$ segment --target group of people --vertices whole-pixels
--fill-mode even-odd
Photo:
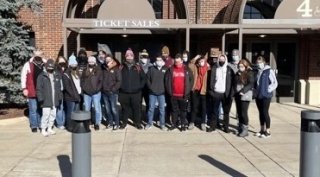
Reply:
[[[99,130],[103,116],[107,118],[106,128],[115,130],[127,128],[129,116],[137,129],[149,129],[154,126],[154,117],[159,117],[159,126],[161,130],[173,130],[178,129],[182,131],[191,130],[197,125],[203,131],[211,132],[219,128],[229,134],[229,115],[233,100],[235,100],[238,123],[238,136],[243,137],[248,136],[248,110],[250,102],[255,98],[259,114],[261,129],[255,135],[262,137],[270,137],[270,124],[269,107],[273,93],[277,86],[277,80],[274,72],[266,63],[261,55],[253,66],[248,59],[241,59],[238,50],[233,50],[231,62],[229,62],[227,56],[216,50],[210,51],[205,55],[197,55],[191,59],[187,50],[177,54],[171,59],[169,48],[165,45],[159,54],[151,61],[147,50],[139,51],[139,59],[135,59],[135,54],[130,48],[125,52],[124,59],[121,63],[109,53],[99,49],[97,56],[87,56],[87,52],[81,48],[77,56],[71,55],[67,60],[61,56],[55,61],[51,59],[45,60],[41,57],[42,53],[38,51],[34,52],[34,56],[24,65],[21,75],[21,81],[23,93],[28,99],[30,125],[32,132],[37,132],[39,128],[43,136],[55,135],[54,126],[71,131],[73,127],[71,116],[73,111],[80,110],[91,111],[93,125],[95,130]],[[146,104],[146,110],[142,112],[142,105],[143,99]],[[147,118],[143,127],[142,114]],[[222,113],[223,119],[218,118]],[[120,105],[121,109],[118,109],[118,101]]]

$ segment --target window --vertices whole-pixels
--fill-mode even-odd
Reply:
[[[156,19],[162,19],[163,7],[163,0],[148,0],[150,4],[151,4],[153,8],[155,13]]]
[[[264,19],[264,17],[259,10],[252,6],[248,5],[246,5],[245,8],[244,13],[244,17],[242,18],[247,19]]]

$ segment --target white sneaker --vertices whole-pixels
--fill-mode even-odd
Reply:
[[[48,133],[46,130],[42,129],[41,132],[41,133],[44,137],[48,137],[49,134]]]
[[[258,132],[257,132],[253,135],[259,137],[263,135],[265,133],[262,131]]]
[[[55,135],[57,133],[50,128],[48,128],[48,131],[47,131],[49,135]]]
[[[65,130],[65,126],[59,126],[61,127],[56,127],[61,130]]]

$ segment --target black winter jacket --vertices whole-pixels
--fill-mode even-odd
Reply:
[[[62,77],[63,85],[63,91],[64,99],[65,101],[76,102],[80,102],[80,96],[74,83],[73,79],[71,75],[71,71],[72,70],[68,69],[63,73]]]
[[[140,92],[145,85],[146,81],[146,77],[143,70],[140,65],[136,64],[130,67],[128,67],[127,62],[120,67],[121,68],[122,80],[120,90],[120,92],[127,93],[136,93]]]
[[[40,104],[41,107],[50,107],[59,106],[59,104],[62,100],[63,97],[62,92],[62,81],[61,76],[59,73],[55,72],[53,73],[54,83],[54,99],[53,101],[52,90],[52,86],[48,73],[45,71],[44,71],[38,76],[37,81],[37,88],[36,86],[37,99]]]
[[[83,93],[84,93],[91,96],[101,91],[102,85],[103,75],[100,67],[99,66],[95,66],[92,71],[93,72],[89,72],[89,67],[82,73],[81,82],[81,86]]]
[[[121,72],[118,65],[116,65],[111,68],[107,68],[104,70],[103,71],[103,76],[102,91],[107,94],[108,93],[118,93],[120,88],[122,79]]]
[[[224,94],[226,98],[230,98],[234,96],[235,90],[234,86],[235,84],[234,77],[235,77],[234,73],[232,69],[229,65],[227,65],[226,80],[226,90]],[[214,87],[215,89],[216,79],[216,72],[218,65],[219,64],[214,64],[211,70],[211,71],[209,83],[209,91],[208,91],[211,96],[213,96],[215,94]]]
[[[184,98],[187,99],[191,98],[190,97],[190,94],[193,86],[194,80],[194,78],[192,72],[189,67],[188,67],[184,65],[183,67],[185,68],[185,81],[184,79],[185,85]],[[174,65],[168,69],[165,76],[165,85],[166,91],[171,97],[172,95],[172,85],[175,83],[172,83],[173,71],[173,69]]]
[[[149,90],[149,93],[155,95],[161,95],[165,93],[165,74],[168,68],[164,66],[159,70],[156,66],[152,66],[154,67],[150,67],[148,72],[147,75],[147,86]]]

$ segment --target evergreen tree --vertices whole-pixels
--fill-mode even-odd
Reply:
[[[23,66],[30,56],[33,49],[29,44],[29,35],[30,27],[23,23],[18,20],[18,13],[22,8],[26,8],[31,9],[34,13],[39,13],[41,9],[41,5],[39,0],[0,0],[0,67],[0,103],[19,104],[25,103],[26,99],[23,97],[20,84],[20,73]]]

